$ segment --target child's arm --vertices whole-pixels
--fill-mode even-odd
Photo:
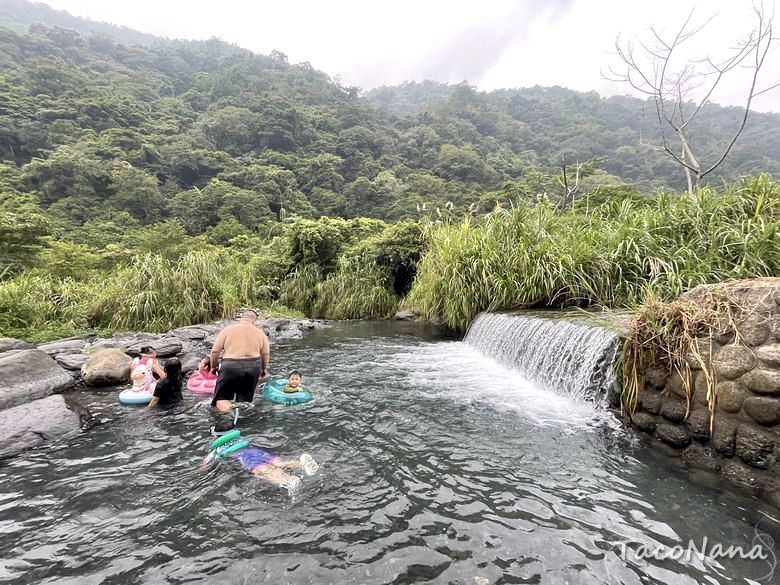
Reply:
[[[156,359],[152,361],[151,366],[153,372],[157,374],[160,379],[164,379],[166,376],[164,370],[160,367],[159,363],[160,362]]]

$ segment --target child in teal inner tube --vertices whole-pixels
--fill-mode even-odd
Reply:
[[[220,457],[230,457],[239,461],[244,468],[252,472],[258,479],[262,479],[287,490],[291,494],[297,490],[301,481],[300,476],[289,474],[288,470],[302,469],[306,475],[313,475],[318,469],[318,465],[311,455],[303,453],[298,460],[291,459],[285,460],[253,445],[248,445],[223,456],[219,454],[243,439],[239,437],[210,452],[204,461],[204,466],[208,466]],[[233,423],[225,420],[212,428],[212,440],[233,430]]]
[[[294,393],[306,391],[313,395],[313,391],[309,388],[304,386],[301,384],[302,376],[298,370],[291,372],[288,378],[288,384],[284,386],[283,391],[286,393]]]

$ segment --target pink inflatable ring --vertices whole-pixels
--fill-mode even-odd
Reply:
[[[195,371],[189,378],[187,382],[187,389],[192,392],[198,394],[213,394],[215,387],[217,377],[210,373],[204,374],[199,371]]]

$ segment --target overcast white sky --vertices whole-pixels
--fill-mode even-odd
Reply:
[[[596,90],[603,94],[628,93],[627,88],[604,80],[601,74],[618,63],[614,51],[615,37],[646,38],[650,24],[667,33],[680,26],[693,7],[696,23],[716,17],[700,35],[691,57],[722,56],[753,28],[752,1],[748,0],[486,0],[479,1],[401,0],[374,2],[367,0],[302,1],[214,0],[44,0],[47,5],[81,16],[123,25],[142,31],[172,38],[204,39],[215,36],[263,54],[276,49],[288,55],[291,62],[305,61],[348,84],[368,88],[428,78],[448,83],[467,80],[484,90],[537,85],[559,85],[583,91]],[[745,72],[739,71],[712,100],[723,104],[744,105]],[[765,66],[762,87],[780,82],[780,47]],[[761,97],[753,104],[756,110],[780,111],[780,88]],[[764,0],[764,7],[772,14],[780,0]]]

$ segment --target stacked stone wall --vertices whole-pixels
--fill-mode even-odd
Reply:
[[[681,372],[660,362],[652,365],[645,372],[644,387],[639,395],[638,408],[631,418],[632,424],[638,429],[679,450],[687,466],[716,473],[780,508],[780,277],[720,285],[744,310],[741,317],[713,335],[696,339],[697,352],[685,358],[690,370]],[[685,296],[695,301],[707,287],[698,287]],[[714,409],[709,401],[714,397]]]

